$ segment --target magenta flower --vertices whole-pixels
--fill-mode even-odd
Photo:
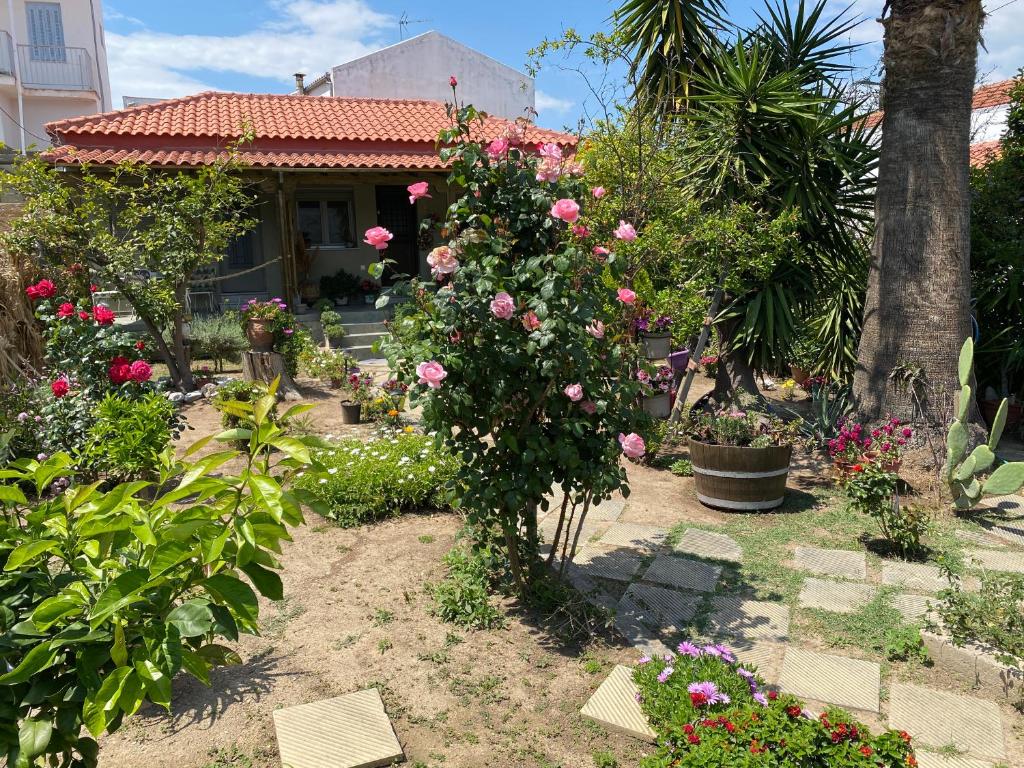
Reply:
[[[657,677],[658,683],[665,683],[674,671],[674,667],[670,666],[666,666],[663,670]]]
[[[637,663],[639,665],[644,665],[649,663],[653,660],[650,656],[645,654],[646,655],[641,656]]]
[[[591,191],[592,196],[596,199],[601,199],[606,193],[606,189],[602,186],[596,186]]]
[[[574,383],[566,386],[563,393],[573,402],[577,402],[582,399],[584,392],[582,386],[578,383]]]
[[[378,250],[384,250],[388,247],[388,243],[393,237],[393,233],[382,227],[377,226],[367,230],[364,236],[364,242],[372,246]]]
[[[409,185],[407,188],[409,195],[410,204],[415,204],[416,200],[423,198],[431,198],[429,191],[429,185],[427,181],[422,181]]]
[[[696,658],[702,655],[699,647],[692,643],[687,641],[682,641],[677,647],[677,651],[680,655],[684,655]]]
[[[635,302],[637,297],[634,291],[625,287],[617,289],[617,297],[620,302],[631,305]]]
[[[690,683],[687,689],[690,694],[693,701],[702,700],[704,704],[711,705],[720,703],[727,704],[731,701],[730,697],[726,694],[719,692],[717,685],[713,682],[707,681]]]
[[[580,207],[576,202],[570,199],[558,199],[552,206],[549,214],[553,217],[571,223],[575,222],[579,218]]]

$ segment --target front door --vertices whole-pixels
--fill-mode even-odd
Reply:
[[[384,256],[396,262],[386,270],[383,276],[383,283],[387,285],[393,284],[398,274],[415,276],[419,274],[419,260],[417,238],[418,225],[415,206],[409,202],[409,193],[403,185],[377,185],[376,191],[377,225],[389,230],[393,235]]]

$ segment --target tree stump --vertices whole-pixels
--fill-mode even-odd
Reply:
[[[282,355],[275,352],[267,352],[245,351],[242,355],[242,363],[243,379],[247,381],[260,381],[268,385],[272,383],[275,378],[279,378],[278,395],[286,400],[292,401],[301,399],[301,394],[286,369]]]

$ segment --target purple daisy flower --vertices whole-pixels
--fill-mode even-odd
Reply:
[[[703,697],[705,704],[709,705],[721,703],[730,703],[731,699],[728,695],[720,692],[714,682],[706,681],[690,683],[688,687],[688,692]]]
[[[658,683],[665,683],[669,677],[674,672],[674,668],[671,666],[669,666],[664,668],[664,669],[657,677]]]
[[[735,663],[736,658],[729,648],[721,644],[716,644],[712,645],[706,645],[703,649],[704,653],[714,656],[729,664]]]
[[[647,655],[642,655],[637,662],[638,665],[644,665],[650,663],[653,659]]]
[[[744,668],[740,667],[736,669],[737,674],[744,678],[749,682],[754,679],[754,675],[755,674]]]
[[[663,655],[663,660],[667,663],[671,663],[674,661],[675,657],[670,653]]]
[[[757,692],[753,694],[753,699],[758,703],[763,706],[768,706],[768,702],[765,696],[761,692]]]
[[[701,651],[699,647],[694,644],[687,641],[679,643],[677,650],[680,655],[684,655],[696,658],[701,655]]]

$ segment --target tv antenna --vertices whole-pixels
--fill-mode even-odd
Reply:
[[[400,40],[404,39],[404,36],[410,24],[430,23],[431,19],[410,19],[408,13],[404,11],[403,12],[399,20],[400,36]]]

